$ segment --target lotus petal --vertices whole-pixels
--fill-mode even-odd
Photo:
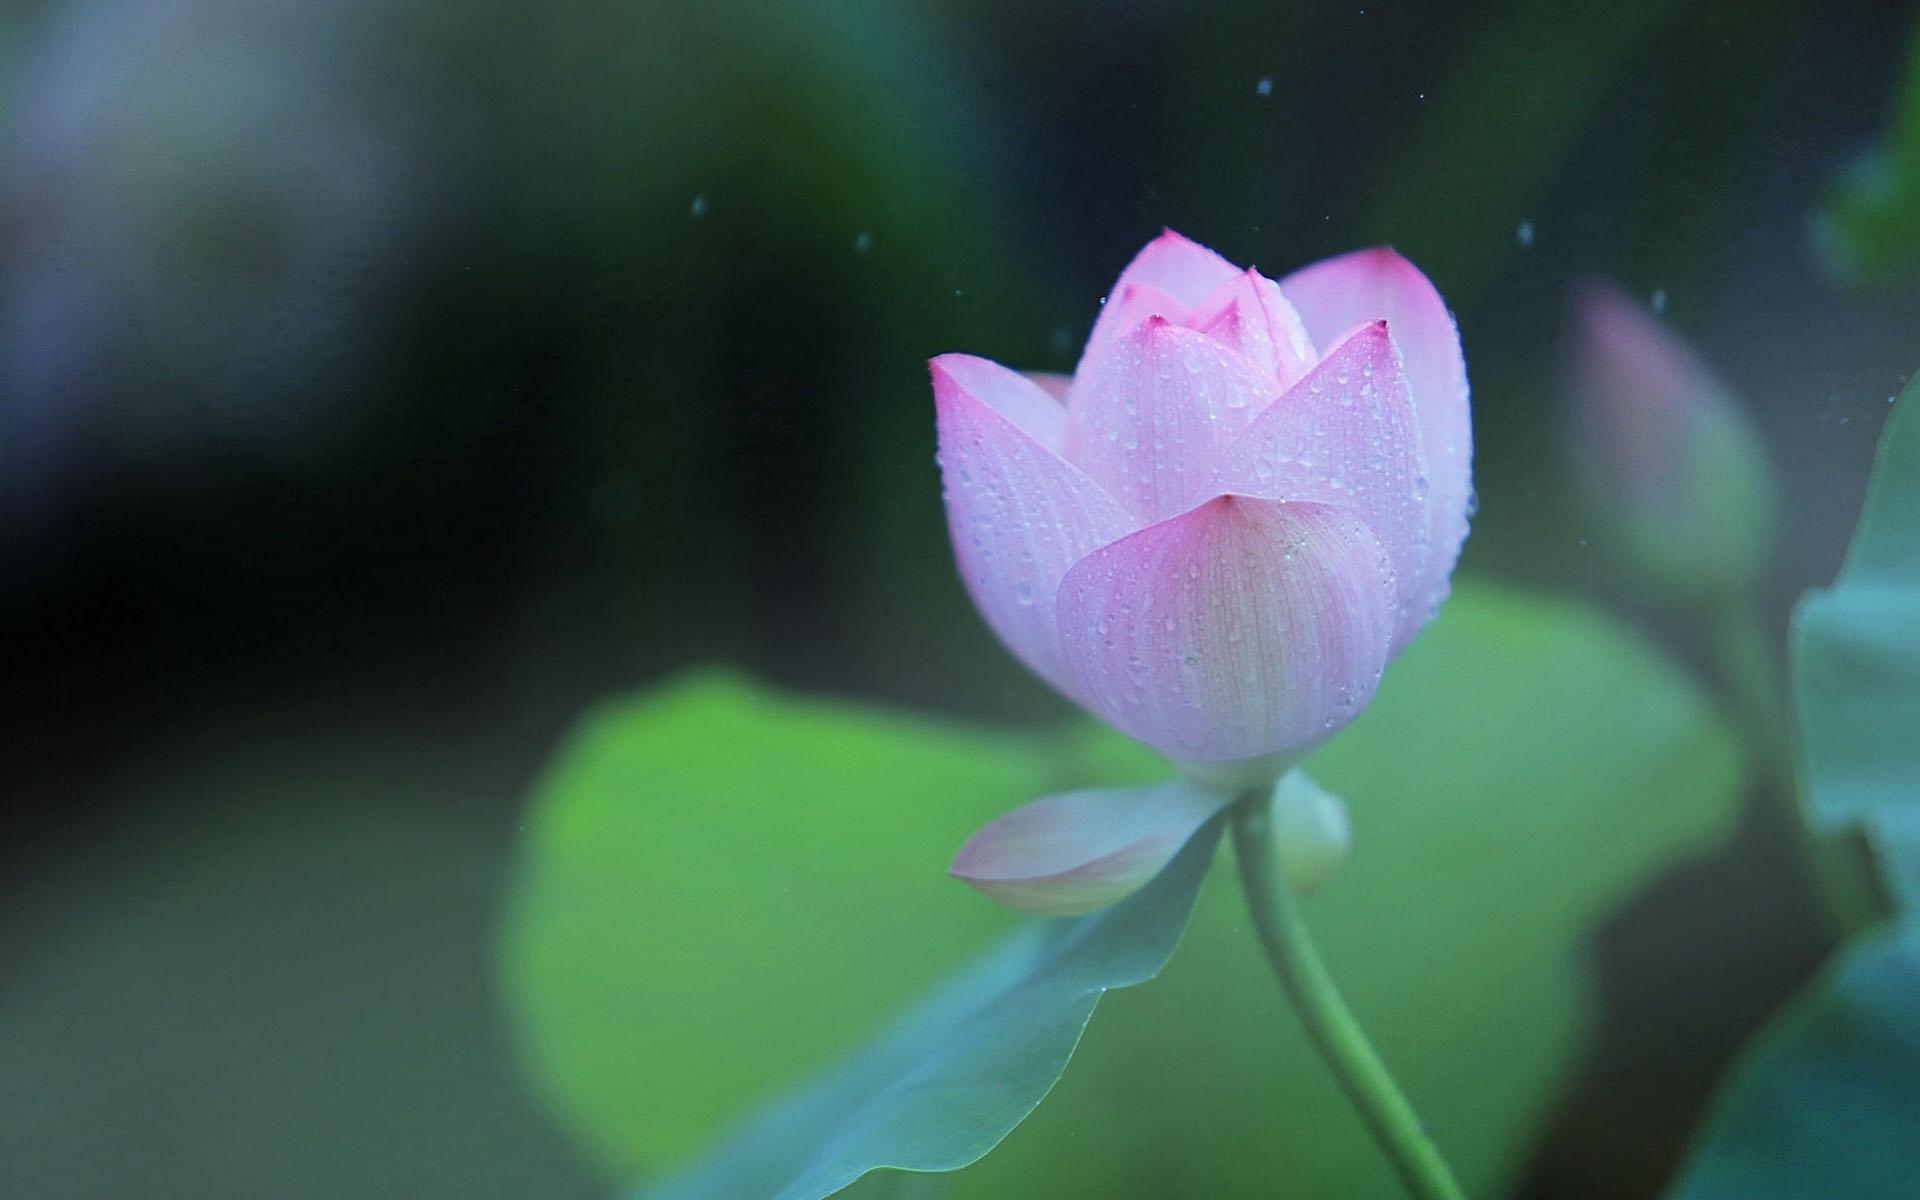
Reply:
[[[1346,506],[1364,519],[1392,560],[1401,593],[1427,594],[1429,492],[1422,491],[1423,468],[1410,392],[1385,321],[1369,323],[1335,347],[1302,382],[1264,410],[1221,456],[1211,491],[1269,498],[1310,500]],[[1429,612],[1414,604],[1396,611],[1394,646],[1396,653],[1426,621]]]
[[[1144,287],[1165,295],[1182,306],[1181,314],[1162,314],[1178,320],[1216,289],[1239,274],[1239,269],[1211,250],[1205,248],[1168,229],[1144,247],[1126,267],[1108,294],[1080,359],[1083,366],[1094,351],[1135,326],[1142,317],[1121,312],[1114,301],[1125,300],[1130,288]]]
[[[1205,334],[1178,326],[1162,316],[1153,316],[1094,356],[1076,377],[1063,453],[1127,507],[1140,525],[1163,519],[1188,509],[1211,478],[1216,457],[1279,392],[1270,375],[1239,354]]]
[[[1281,280],[1280,287],[1302,315],[1309,334],[1321,345],[1363,323],[1384,319],[1401,354],[1418,422],[1427,482],[1430,558],[1422,589],[1406,589],[1404,601],[1429,615],[1447,595],[1451,573],[1467,531],[1471,502],[1471,436],[1468,385],[1458,331],[1438,291],[1412,263],[1386,247],[1349,253],[1313,264]]]
[[[1065,415],[1059,404],[1026,378],[988,361],[963,355],[944,355],[930,363],[936,402],[937,432],[949,525],[961,576],[980,611],[998,635],[1031,670],[1057,680],[1057,630],[1050,601],[1070,564],[1127,532],[1134,524],[1120,504],[1098,485],[1048,447],[1064,427]]]
[[[1188,324],[1211,335],[1270,372],[1282,390],[1303,377],[1316,361],[1315,347],[1300,317],[1277,284],[1250,268],[1220,287],[1194,309]]]
[[[1392,629],[1393,577],[1386,553],[1360,516],[1332,505],[1227,495],[1105,546],[1074,565],[1061,584],[1057,604],[1065,675],[1083,704],[1127,734],[1173,757],[1204,762],[1248,758],[1306,747],[1343,725],[1369,703],[1386,660]]]

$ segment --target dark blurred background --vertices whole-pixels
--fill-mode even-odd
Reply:
[[[1564,491],[1555,378],[1563,294],[1583,274],[1611,275],[1695,341],[1758,414],[1789,494],[1769,614],[1837,567],[1887,402],[1919,360],[1920,290],[1838,269],[1814,232],[1837,179],[1892,126],[1912,15],[1899,5],[1768,0],[1627,0],[1614,4],[863,3],[364,0],[6,0],[0,32],[0,787],[13,802],[0,885],[0,1191],[10,1195],[593,1195],[598,1187],[523,1093],[492,996],[489,937],[528,781],[584,704],[700,659],[727,658],[787,685],[1025,723],[1063,711],[994,644],[954,580],[940,512],[924,359],[960,348],[1031,368],[1070,369],[1106,285],[1162,224],[1273,273],[1357,245],[1390,240],[1429,272],[1458,315],[1474,387],[1480,508],[1463,570],[1601,598],[1693,649],[1613,578]],[[1665,881],[1599,941],[1610,1025],[1532,1172],[1538,1195],[1649,1195],[1669,1168],[1724,1057],[1815,961],[1821,944],[1800,896],[1769,884],[1787,852],[1758,828],[1728,858]],[[1667,961],[1648,927],[1778,928],[1762,958]]]

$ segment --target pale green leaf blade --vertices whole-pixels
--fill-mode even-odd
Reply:
[[[1920,909],[1920,804],[1882,807],[1869,815],[1866,824],[1867,839],[1876,856],[1878,872],[1893,904],[1902,911]]]
[[[922,1003],[843,1065],[770,1105],[710,1152],[696,1169],[642,1194],[650,1200],[720,1200],[765,1195],[781,1200],[810,1200],[831,1195],[879,1166],[926,1172],[956,1170],[984,1156],[1039,1104],[1059,1078],[1101,996],[1109,989],[1137,985],[1158,974],[1177,944],[1218,842],[1221,822],[1216,818],[1147,886],[1111,909],[1072,921],[1031,921],[935,989]]]
[[[1912,1138],[1920,1123],[1920,928],[1909,920],[1855,940],[1750,1049],[1725,1088],[1676,1195],[1687,1200],[1808,1195],[1903,1196],[1912,1194]],[[1792,668],[1799,725],[1803,792],[1813,824],[1827,831],[1859,829],[1873,848],[1889,895],[1904,913],[1920,902],[1920,606],[1920,428],[1916,388],[1910,385],[1884,429],[1863,512],[1841,574],[1830,588],[1807,594],[1795,614]]]
[[[1812,819],[1822,829],[1837,830],[1859,823],[1880,809],[1920,807],[1920,637],[1920,430],[1920,388],[1910,384],[1883,431],[1863,513],[1841,574],[1830,588],[1808,593],[1796,610],[1792,639],[1792,672],[1799,725],[1803,790]]]

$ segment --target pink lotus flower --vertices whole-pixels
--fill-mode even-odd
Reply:
[[[1144,248],[1122,274],[1099,316],[1072,380],[1026,376],[983,359],[950,353],[931,362],[949,526],[963,580],[995,634],[1030,668],[1091,712],[1207,779],[1270,781],[1286,762],[1348,722],[1370,702],[1384,667],[1438,610],[1467,529],[1471,460],[1467,383],[1457,332],[1440,296],[1417,269],[1389,249],[1365,250],[1312,265],[1276,283],[1168,231]],[[1075,831],[1118,811],[1074,792],[1004,818],[970,843],[955,872],[1031,899],[1031,881],[1072,873],[1079,905],[1089,893],[1087,846],[1139,876],[1141,855]],[[1172,784],[1126,808],[1129,827],[1187,831],[1221,802],[1213,792],[1198,803]]]

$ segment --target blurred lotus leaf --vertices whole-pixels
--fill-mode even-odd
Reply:
[[[827,1063],[1006,923],[1005,915],[942,874],[949,850],[985,818],[1050,789],[1151,779],[1165,770],[1136,745],[1084,723],[1042,740],[767,693],[736,677],[706,676],[605,708],[586,721],[538,788],[520,884],[503,936],[503,980],[529,1070],[558,1118],[620,1184],[644,1180],[695,1158],[740,1114]],[[1731,828],[1741,768],[1727,730],[1679,671],[1589,609],[1466,582],[1389,679],[1373,709],[1314,758],[1309,769],[1352,806],[1355,858],[1308,910],[1338,977],[1474,1193],[1494,1194],[1512,1181],[1591,1027],[1584,940],[1600,917],[1667,865],[1708,849]],[[1258,956],[1230,872],[1213,873],[1181,951],[1157,982],[1110,996],[1055,1095],[992,1156],[950,1180],[952,1196],[1394,1195],[1398,1186],[1299,1031]],[[896,1185],[885,1172],[855,1186],[856,1195]]]
[[[1910,41],[1904,76],[1897,89],[1890,125],[1880,142],[1857,155],[1836,174],[1823,204],[1815,212],[1811,228],[1813,247],[1820,265],[1838,282],[1857,286],[1890,283],[1910,273],[1920,253],[1920,32],[1918,28]]]
[[[1675,1200],[1766,1200],[1773,1197],[1845,1196],[1851,1200],[1893,1200],[1914,1195],[1913,1144],[1920,1117],[1920,926],[1908,921],[1858,939],[1762,1036],[1739,1064],[1674,1195]]]

